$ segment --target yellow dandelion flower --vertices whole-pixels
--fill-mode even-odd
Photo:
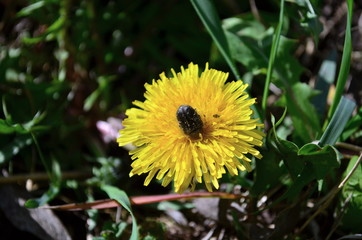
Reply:
[[[250,160],[246,155],[250,153],[257,158],[262,157],[259,151],[253,147],[261,146],[264,133],[256,128],[264,126],[255,119],[251,119],[252,111],[249,107],[257,101],[249,98],[245,90],[248,86],[240,80],[226,83],[228,73],[210,69],[207,63],[205,70],[199,75],[198,65],[190,63],[186,69],[181,66],[181,72],[177,73],[172,69],[173,77],[169,78],[164,73],[160,74],[160,79],[149,84],[145,84],[146,91],[144,95],[146,99],[144,102],[138,101],[132,103],[140,108],[132,108],[126,111],[127,118],[123,121],[124,128],[120,132],[120,136],[117,140],[120,146],[131,143],[138,147],[130,152],[133,161],[130,176],[149,173],[144,183],[146,187],[154,177],[159,180],[163,179],[162,185],[167,186],[173,179],[175,192],[182,193],[190,186],[193,191],[196,183],[204,181],[208,191],[212,191],[212,187],[219,188],[218,181],[226,171],[233,175],[237,175],[239,170],[251,171]]]

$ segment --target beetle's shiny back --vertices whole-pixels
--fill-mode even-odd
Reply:
[[[188,105],[181,105],[178,109],[176,113],[176,116],[179,123],[180,128],[182,129],[184,133],[192,138],[197,138],[199,137],[199,133],[201,133],[203,128],[203,124],[202,120],[200,116],[196,111],[195,109]]]

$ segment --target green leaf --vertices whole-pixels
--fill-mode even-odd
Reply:
[[[307,144],[299,149],[297,154],[295,155],[289,153],[288,157],[289,159],[283,158],[284,162],[290,165],[299,162],[300,171],[294,179],[292,185],[288,189],[274,204],[283,200],[287,198],[294,199],[299,194],[303,187],[310,183],[314,180],[323,180],[326,176],[333,169],[339,167],[339,156],[337,152],[334,148],[330,146],[326,146],[322,148],[315,144]]]
[[[260,41],[265,38],[266,35],[272,35],[272,32],[266,32],[266,30],[263,24],[256,20],[252,14],[250,13],[247,13],[233,17],[227,18],[222,21],[222,26],[224,30],[227,30],[224,32],[232,33],[236,36],[241,37],[251,38]],[[230,48],[233,50],[235,49]]]
[[[295,180],[302,170],[304,166],[304,162],[299,158],[297,153],[299,150],[298,146],[292,142],[279,138],[277,134],[276,133],[276,128],[274,116],[272,114],[272,134],[274,137],[274,141],[271,142],[271,146],[273,146],[276,151],[280,156],[280,157],[283,161],[292,179]]]
[[[0,119],[0,133],[3,134],[10,134],[15,132],[23,134],[27,132],[21,124],[14,124],[8,123],[10,122],[3,119]]]
[[[310,143],[305,145],[298,151],[298,155],[304,157],[305,161],[310,164],[311,168],[309,170],[314,172],[313,176],[318,180],[325,178],[326,176],[331,170],[340,166],[339,157],[338,151],[332,146],[327,145],[322,148],[316,144]]]
[[[276,60],[274,63],[274,68],[277,74],[275,77],[275,83],[280,86],[282,86],[287,90],[291,86],[300,81],[300,76],[305,70],[303,66],[299,62],[294,55],[294,53],[298,43],[296,40],[281,36],[279,46],[277,52]]]
[[[110,198],[115,200],[131,214],[133,224],[132,225],[132,233],[130,239],[133,240],[138,240],[138,234],[137,223],[131,208],[131,205],[128,197],[126,193],[123,191],[115,187],[108,185],[102,185],[101,188],[104,192],[105,191]]]
[[[26,201],[24,205],[26,208],[35,208],[39,207],[39,205],[38,201],[37,201],[34,199],[30,199]]]
[[[232,50],[231,56],[238,62],[239,62],[247,68],[250,72],[257,73],[262,68],[266,68],[265,63],[267,63],[267,57],[263,50],[263,49],[258,48],[257,43],[254,39],[247,37],[239,37],[233,33],[226,31],[225,34]]]
[[[234,59],[242,64],[252,73],[259,74],[262,69],[267,69],[269,62],[269,57],[273,34],[272,29],[262,31],[263,27],[259,26],[254,32],[248,29],[258,25],[253,19],[249,19],[247,16],[243,18],[232,18],[224,20],[224,27],[228,41],[232,50],[232,55]],[[293,40],[280,36],[280,40],[276,58],[279,60],[274,62],[273,78],[277,86],[285,90],[287,95],[290,96],[288,100],[293,102],[288,105],[301,105],[301,103],[293,90],[293,86],[298,83],[300,76],[304,69],[293,55],[294,49],[297,42]],[[309,115],[309,113],[299,112],[304,115],[303,118],[314,117]],[[314,130],[309,131],[313,132]]]
[[[344,97],[343,97],[340,102],[335,112],[334,113],[332,118],[321,138],[319,142],[320,147],[321,146],[327,145],[334,145],[341,134],[356,105],[354,102]]]
[[[11,115],[8,115],[8,118],[4,120],[5,119],[0,119],[0,134],[10,134],[14,133],[25,134],[29,133],[29,131],[45,117],[45,113],[41,114],[39,112],[35,114],[35,116],[31,120],[25,123],[20,124],[18,123],[13,123],[11,119]]]
[[[232,71],[236,79],[241,79],[240,75],[231,56],[229,46],[223,30],[221,26],[221,22],[214,6],[211,0],[190,0],[194,8],[216,45]]]
[[[330,146],[321,147],[315,144],[310,143],[305,145],[300,149],[292,142],[285,140],[279,138],[276,134],[274,117],[272,117],[272,133],[274,136],[274,141],[270,143],[276,150],[288,170],[293,181],[293,184],[289,187],[287,191],[277,202],[287,198],[294,198],[302,190],[304,186],[310,183],[311,181],[324,179],[328,173],[330,173],[333,168],[339,167],[339,156],[337,150]]]
[[[318,116],[316,111],[314,107],[310,102],[311,99],[316,93],[310,86],[304,83],[298,83],[293,85],[290,93],[292,94],[287,93],[282,97],[280,102],[283,106],[287,106],[288,112],[291,116],[295,130],[293,136],[294,141],[300,143],[304,144],[313,141],[321,130]]]
[[[296,179],[302,170],[304,166],[304,163],[301,158],[298,157],[297,153],[299,149],[297,145],[296,145],[292,142],[286,140],[280,139],[279,138],[277,142],[276,140],[276,149],[278,153],[282,159],[292,178],[292,179]]]
[[[271,28],[267,30],[250,15],[242,15],[244,16],[230,18],[223,20],[223,26],[230,46],[232,57],[246,67],[251,72],[258,75],[262,69],[264,70],[268,68],[270,51],[272,46],[273,34],[273,29]],[[279,46],[276,53],[276,58],[280,60],[274,62],[273,73],[273,77],[278,85],[286,87],[298,82],[301,74],[304,70],[301,65],[294,56],[293,53],[297,43],[296,41],[282,36],[280,36]]]

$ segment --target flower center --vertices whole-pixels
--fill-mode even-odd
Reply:
[[[199,137],[199,133],[202,133],[203,125],[203,123],[200,116],[196,111],[195,109],[188,105],[181,105],[178,109],[176,113],[176,116],[179,123],[180,128],[182,129],[185,134],[194,139],[200,138]]]

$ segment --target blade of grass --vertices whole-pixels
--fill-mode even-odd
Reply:
[[[274,35],[268,65],[266,80],[264,87],[264,89],[262,101],[262,110],[265,116],[266,107],[268,94],[270,84],[274,65],[274,62],[276,55],[280,39],[281,31],[283,23],[284,9],[284,0],[281,0],[281,4],[279,18],[279,22]]]
[[[202,21],[205,27],[211,36],[213,40],[216,45],[232,71],[236,79],[240,81],[241,77],[239,73],[231,56],[229,46],[224,32],[221,26],[221,22],[213,4],[210,0],[190,0],[190,1],[194,8],[196,12]]]
[[[328,144],[330,145],[334,145],[341,134],[356,105],[354,102],[344,97],[343,96],[335,112],[334,113],[332,118],[321,138],[318,145],[323,146]]]
[[[352,16],[353,4],[353,0],[347,0],[347,9],[348,7],[347,16],[347,21],[346,28],[344,45],[342,58],[341,65],[337,80],[337,84],[334,98],[331,106],[328,113],[328,117],[325,123],[324,128],[325,128],[330,120],[332,115],[333,115],[342,96],[349,72],[350,66],[352,48],[351,31]]]

